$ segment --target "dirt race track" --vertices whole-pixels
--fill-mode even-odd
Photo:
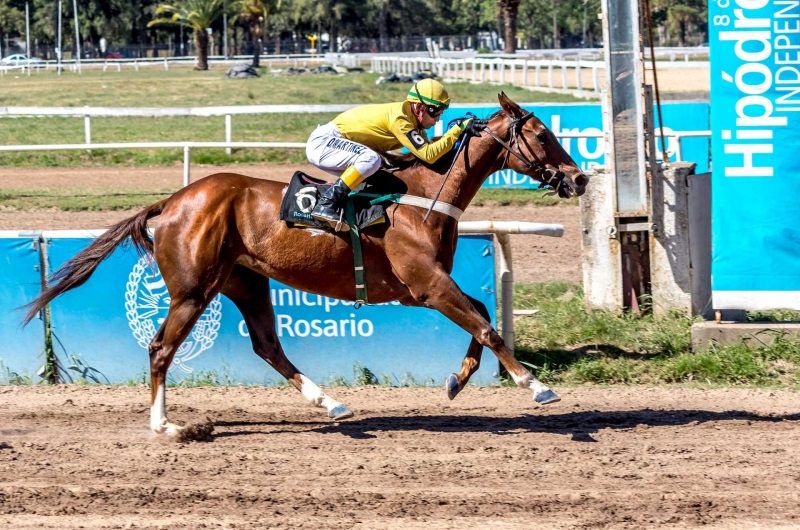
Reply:
[[[210,442],[179,443],[155,437],[147,430],[149,394],[147,387],[60,387],[0,387],[0,528],[178,528],[363,528],[367,529],[540,528],[797,528],[800,524],[800,466],[796,455],[800,442],[800,399],[792,391],[615,388],[559,389],[564,401],[536,410],[527,392],[514,388],[469,388],[451,403],[441,389],[337,388],[330,392],[358,412],[353,420],[331,423],[291,388],[209,388],[168,390],[168,406],[171,422],[213,420],[216,429]]]

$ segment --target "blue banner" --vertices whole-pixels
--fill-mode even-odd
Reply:
[[[367,368],[379,381],[395,385],[427,383],[440,386],[448,374],[459,371],[471,337],[435,310],[402,307],[398,302],[355,309],[352,303],[310,294],[272,282],[272,300],[275,308],[277,332],[288,358],[305,374],[320,384],[353,380],[355,376],[363,377]],[[86,284],[57,298],[51,305],[53,331],[58,340],[57,354],[73,375],[101,383],[148,381],[149,358],[147,346],[166,315],[169,295],[156,265],[130,250],[117,249],[110,258],[102,263]],[[188,378],[214,378],[221,384],[274,384],[284,379],[253,352],[244,320],[235,305],[222,295],[213,300],[175,356],[169,375],[172,382]],[[496,302],[493,241],[490,235],[460,236],[452,275],[463,291],[486,304],[495,323]],[[50,264],[56,268],[89,244],[90,238],[47,236]],[[487,384],[494,382],[498,363],[489,350],[473,382]]]
[[[3,232],[0,236],[0,321],[0,384],[38,382],[37,373],[44,363],[44,341],[43,322],[36,318],[24,330],[20,327],[24,311],[15,310],[33,300],[41,291],[41,279],[39,258],[38,237],[18,237],[17,233]]]
[[[800,169],[794,149],[800,126],[800,2],[757,0],[717,0],[710,3],[709,23],[711,60],[712,146],[714,165],[712,177],[712,278],[713,306],[718,309],[762,310],[783,308],[800,309],[800,192]]]
[[[554,134],[565,133],[602,134],[603,130],[601,104],[580,103],[578,104],[536,104],[524,105],[525,109],[534,112]],[[665,134],[677,131],[707,131],[709,127],[709,104],[702,102],[673,102],[661,104]],[[564,138],[559,141],[584,172],[591,167],[603,165],[606,147],[603,138]],[[709,172],[709,138],[693,137],[681,139],[682,160],[697,163],[696,173]],[[535,188],[539,186],[529,178],[507,169],[494,174],[484,183],[484,187],[493,188]],[[498,105],[453,105],[445,112],[440,123],[443,131],[450,120],[464,116],[469,112],[480,118],[487,118],[500,109]],[[674,162],[679,140],[671,136],[667,142],[667,150]],[[659,124],[657,114],[655,112],[656,128]],[[432,128],[428,133],[432,137],[435,132]],[[660,144],[657,158],[661,160]]]

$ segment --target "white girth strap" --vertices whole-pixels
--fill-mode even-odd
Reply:
[[[411,205],[427,209],[431,207],[433,200],[427,198],[409,195],[403,195],[394,201],[399,204],[404,204]],[[450,204],[438,201],[433,206],[433,210],[434,210],[447,215],[458,221],[463,213],[464,211]]]

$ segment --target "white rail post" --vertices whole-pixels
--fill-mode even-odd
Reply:
[[[225,139],[226,143],[231,143],[231,115],[226,113],[225,118]],[[231,148],[227,146],[226,150],[226,154],[231,155]]]
[[[567,78],[566,60],[562,59],[561,64],[562,89],[568,89]]]
[[[139,67],[138,62],[135,58],[134,61],[134,63],[135,71],[139,72]]]
[[[91,145],[91,126],[90,117],[88,113],[84,115],[85,135],[85,142],[87,146]],[[91,153],[91,149],[86,148],[87,153]],[[84,107],[88,109],[88,106]]]
[[[549,88],[553,88],[553,63],[551,59],[548,63],[548,84]]]
[[[522,74],[522,85],[527,87],[528,83],[528,63],[527,59],[523,59]]]
[[[183,183],[184,188],[190,184],[190,145],[185,145],[183,149],[184,153]]]
[[[501,272],[501,317],[502,337],[505,344],[513,353],[514,349],[513,308],[513,291],[514,287],[510,238],[509,234],[505,233],[497,233],[495,235],[501,250],[501,260],[500,264]]]
[[[541,72],[541,65],[537,59],[537,61],[535,65],[535,86],[540,87],[541,85],[541,80],[540,76]]]
[[[117,65],[116,63],[118,73],[121,73],[121,63],[117,62]]]
[[[505,75],[506,67],[505,60],[501,58],[498,62],[500,84],[505,84]]]
[[[576,72],[576,81],[577,85],[576,85],[578,90],[582,90],[582,79],[581,70],[580,55],[578,55],[576,59],[576,64],[575,68]]]
[[[474,82],[476,81],[476,77],[477,67],[476,59],[473,58],[471,61],[472,63],[472,82]]]
[[[598,68],[597,64],[592,65],[593,83],[593,87],[595,92],[599,92],[600,90],[599,83]]]
[[[167,70],[168,72],[169,68],[168,60],[166,57],[164,60],[164,64],[165,70]]]
[[[485,80],[485,67],[486,63],[485,59],[481,59],[480,77],[480,81],[482,84]]]

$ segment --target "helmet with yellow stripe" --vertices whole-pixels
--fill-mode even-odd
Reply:
[[[421,103],[427,106],[429,111],[433,110],[432,116],[440,115],[444,110],[448,108],[450,103],[450,98],[448,92],[441,83],[433,79],[428,78],[419,81],[413,85],[408,93],[406,100],[415,103]]]

